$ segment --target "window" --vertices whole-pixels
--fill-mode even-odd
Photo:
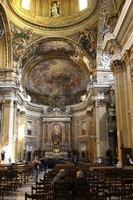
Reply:
[[[22,0],[21,4],[22,8],[27,9],[25,10],[30,10],[31,0]]]
[[[86,133],[86,121],[82,121],[82,135],[85,135]]]
[[[30,129],[27,130],[27,135],[30,135],[28,136],[32,135],[32,133]]]
[[[87,8],[88,6],[88,0],[79,0],[79,10],[81,11]]]

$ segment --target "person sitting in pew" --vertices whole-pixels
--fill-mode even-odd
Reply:
[[[51,185],[52,187],[54,200],[68,200],[72,199],[72,182],[70,178],[68,176],[65,170],[63,169],[61,169],[57,175],[55,177],[51,183]]]

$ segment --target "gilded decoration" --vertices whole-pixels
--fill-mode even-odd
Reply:
[[[0,37],[3,37],[1,38],[0,38],[1,40],[4,36],[5,37],[6,47],[6,53],[5,51],[6,55],[6,65],[4,66],[8,67],[11,67],[11,57],[12,59],[11,52],[11,36],[9,26],[9,22],[8,22],[6,14],[2,4],[0,2]]]
[[[127,65],[129,63],[130,59],[131,51],[130,50],[126,50],[123,56],[122,57],[122,58],[126,64]]]
[[[85,11],[81,12],[79,10],[77,3],[73,4],[73,0],[67,1],[44,1],[46,2],[39,1],[35,2],[31,7],[32,7],[30,11],[25,12],[25,11],[26,10],[22,9],[21,4],[17,1],[15,2],[6,0],[6,5],[12,19],[13,14],[15,16],[16,20],[19,19],[23,24],[23,22],[31,27],[33,27],[48,31],[64,30],[71,29],[76,27],[80,27],[82,24],[87,23],[91,20],[95,20],[95,17],[98,13],[98,9],[100,4],[100,0],[90,0],[88,6],[88,7]],[[75,18],[76,16],[76,20],[75,22]],[[46,12],[41,12],[44,11]]]
[[[113,73],[117,73],[122,72],[126,70],[126,66],[125,61],[121,60],[114,60],[111,66],[111,69]]]

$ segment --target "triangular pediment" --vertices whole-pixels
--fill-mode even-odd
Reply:
[[[44,115],[44,118],[71,118],[71,115],[67,113],[60,110],[55,110],[53,111],[48,113]]]

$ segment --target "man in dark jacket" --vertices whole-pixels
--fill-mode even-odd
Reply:
[[[68,200],[72,199],[72,183],[71,179],[67,176],[66,172],[63,168],[62,171],[61,169],[57,175],[56,175],[51,184],[53,191],[54,200]]]

